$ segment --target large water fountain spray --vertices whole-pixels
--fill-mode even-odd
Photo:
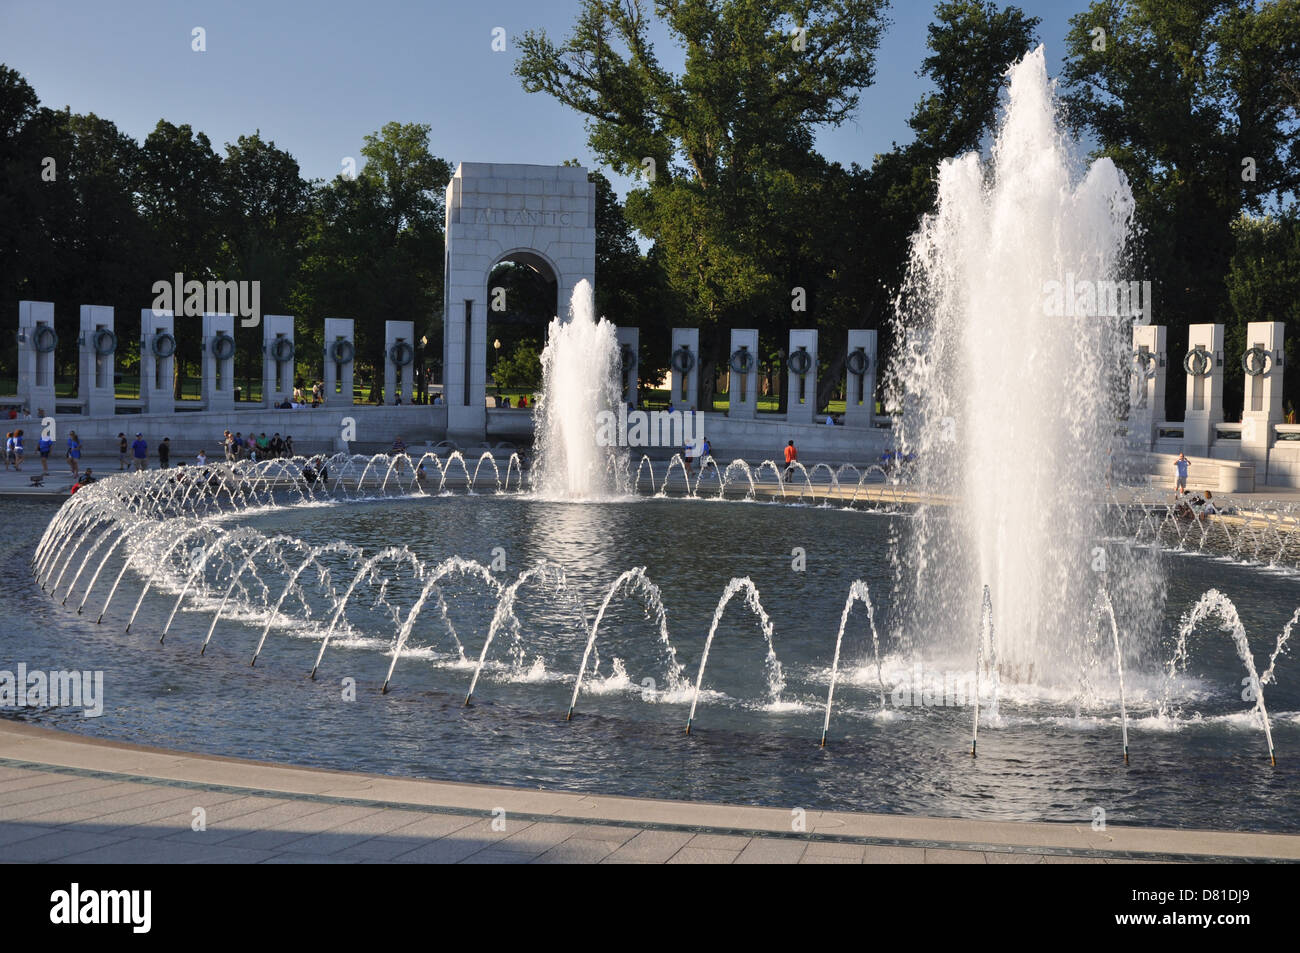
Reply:
[[[1099,508],[1088,502],[1105,492],[1115,426],[1115,369],[1123,365],[1132,314],[1075,313],[1108,309],[1073,297],[1118,279],[1132,226],[1134,202],[1126,180],[1109,159],[1099,159],[1082,171],[1058,123],[1054,85],[1048,78],[1041,46],[1009,69],[1009,101],[988,162],[974,152],[945,162],[938,169],[938,206],[914,237],[909,279],[900,301],[902,448],[917,453],[918,482],[932,491],[956,496],[957,506],[925,506],[898,562],[909,637],[965,645],[978,626],[982,587],[987,583],[998,611],[1000,664],[1012,677],[1027,681],[1050,680],[1085,621],[1098,581]],[[1071,307],[1052,293],[1071,294]]]
[[[620,351],[614,325],[596,316],[592,284],[583,278],[573,290],[568,321],[556,317],[549,326],[547,343],[542,355],[543,389],[534,411],[536,453],[531,484],[538,496],[571,500],[599,499],[627,491],[626,464],[615,447],[601,446],[597,440],[597,416],[616,409],[620,400]]]

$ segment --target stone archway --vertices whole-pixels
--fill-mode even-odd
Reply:
[[[447,188],[444,317],[443,398],[447,407],[448,435],[451,439],[483,439],[486,431],[488,280],[491,271],[502,259],[525,260],[531,255],[554,274],[561,313],[579,280],[594,281],[595,253],[595,189],[583,167],[512,164],[460,163]]]

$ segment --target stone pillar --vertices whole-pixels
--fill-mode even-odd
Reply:
[[[118,343],[114,328],[114,308],[105,306],[82,305],[80,312],[78,397],[84,402],[83,411],[87,416],[113,416],[115,412],[115,364],[114,355]]]
[[[1165,419],[1165,385],[1167,373],[1167,335],[1165,326],[1151,325],[1135,325],[1132,329],[1133,352],[1128,421],[1128,442],[1132,448],[1149,452],[1153,446],[1155,422]]]
[[[699,332],[697,328],[690,329],[674,328],[671,335],[672,348],[670,362],[670,402],[676,410],[698,409],[699,391]]]
[[[750,420],[755,418],[758,393],[758,372],[760,360],[758,349],[759,335],[757,329],[732,329],[730,339],[730,349],[727,369],[729,376],[729,418]]]
[[[595,187],[582,167],[461,162],[446,190],[446,252],[444,272],[443,398],[447,406],[448,436],[455,440],[483,439],[486,431],[487,327],[490,271],[507,258],[555,278],[557,289],[557,316],[566,317],[573,289],[583,280],[595,283]]]
[[[42,409],[47,416],[55,414],[54,349],[58,340],[54,325],[54,306],[52,302],[19,301],[18,359],[18,380],[17,387],[19,400],[35,418]]]
[[[616,332],[621,354],[623,389],[623,401],[634,408],[638,407],[639,345],[639,328],[616,327]]]
[[[1283,420],[1282,403],[1284,324],[1280,322],[1250,322],[1247,329],[1246,350],[1240,365],[1246,374],[1242,433],[1241,460],[1255,463],[1257,482],[1267,482],[1269,452],[1274,443],[1274,426]]]
[[[324,323],[325,352],[323,356],[325,405],[331,407],[351,407],[354,402],[354,379],[355,335],[353,319],[327,318]]]
[[[787,370],[787,421],[791,423],[812,423],[816,414],[817,378],[817,329],[789,330],[789,348],[786,360]]]
[[[1183,358],[1186,374],[1186,408],[1184,420],[1184,453],[1195,456],[1208,456],[1215,439],[1215,425],[1223,421],[1222,396],[1224,365],[1224,324],[1194,324],[1189,326],[1188,354]]]
[[[143,309],[141,315],[141,345],[140,398],[144,404],[144,412],[149,414],[173,412],[175,408],[174,393],[174,355],[176,347],[174,315],[172,311],[158,311]]]
[[[262,319],[263,335],[263,371],[262,404],[267,407],[276,407],[292,395],[295,369],[294,320],[293,316],[275,315],[264,315]]]
[[[849,330],[848,335],[848,352],[846,360],[846,407],[844,422],[846,426],[867,429],[874,427],[875,405],[874,397],[877,374],[877,332],[873,330]]]
[[[232,314],[203,313],[202,318],[202,352],[201,395],[206,411],[232,410],[234,406],[234,377],[235,359],[234,318]]]
[[[385,321],[385,357],[384,404],[391,406],[399,393],[403,405],[411,403],[414,372],[415,346],[413,321]]]

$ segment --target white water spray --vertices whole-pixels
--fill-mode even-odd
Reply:
[[[931,492],[956,496],[955,507],[922,506],[908,545],[896,555],[908,637],[921,644],[976,630],[983,585],[987,584],[998,608],[1000,661],[1011,670],[1047,682],[1063,671],[1062,661],[1075,653],[1097,582],[1101,509],[1088,502],[1106,487],[1116,424],[1118,370],[1126,365],[1132,315],[1078,314],[1054,307],[1053,287],[1097,288],[1120,279],[1132,225],[1134,201],[1126,180],[1109,159],[1098,159],[1082,174],[1058,123],[1056,102],[1041,46],[1009,70],[1009,102],[988,164],[973,152],[939,166],[938,205],[914,238],[908,284],[900,302],[900,450],[917,453],[917,481]]]
[[[532,475],[532,489],[542,498],[570,500],[600,499],[629,492],[626,462],[618,447],[600,447],[596,438],[598,414],[616,411],[621,398],[620,353],[615,328],[607,319],[596,319],[593,286],[584,279],[574,287],[568,320],[554,319],[550,324],[547,343],[542,355],[543,388],[534,413],[536,455]]]

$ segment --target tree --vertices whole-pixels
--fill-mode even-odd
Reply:
[[[1100,0],[1072,19],[1064,76],[1069,84],[1069,117],[1076,128],[1090,131],[1100,143],[1099,154],[1110,156],[1128,177],[1135,195],[1145,250],[1135,267],[1151,277],[1157,300],[1157,320],[1169,325],[1169,352],[1180,355],[1187,346],[1187,324],[1221,321],[1229,303],[1225,280],[1234,251],[1234,224],[1242,213],[1278,207],[1300,182],[1300,130],[1296,78],[1300,73],[1300,5],[1293,0],[1257,3],[1246,0]],[[1179,419],[1185,395],[1180,362],[1174,361],[1167,391],[1169,417]]]
[[[1294,406],[1300,398],[1300,376],[1291,369],[1300,350],[1296,339],[1300,332],[1300,216],[1293,205],[1284,215],[1259,217],[1243,215],[1233,225],[1235,246],[1225,286],[1233,312],[1225,323],[1225,358],[1233,369],[1248,345],[1246,333],[1248,322],[1279,321],[1285,324],[1285,363],[1289,370],[1284,376],[1284,400]],[[1229,419],[1239,415],[1244,400],[1244,379],[1240,373],[1225,374],[1224,408]]]
[[[885,0],[720,0],[660,0],[654,8],[661,25],[686,52],[685,72],[675,74],[661,67],[650,39],[651,23],[640,0],[584,0],[572,36],[559,46],[538,30],[525,34],[516,71],[528,92],[545,92],[588,118],[589,145],[604,164],[622,174],[645,176],[647,184],[628,193],[626,220],[654,243],[668,284],[705,333],[702,405],[710,406],[714,363],[726,354],[725,330],[730,321],[754,321],[754,315],[789,316],[790,253],[816,225],[818,209],[802,204],[823,164],[812,148],[816,128],[841,124],[857,106],[859,90],[872,82]]]
[[[429,337],[429,363],[440,364],[442,320],[441,313],[444,248],[445,188],[451,173],[450,165],[430,152],[428,125],[390,122],[366,138],[361,154],[367,161],[354,179],[341,175],[321,189],[306,243],[303,283],[296,300],[301,313],[320,312],[317,316],[353,316],[356,322],[357,358],[375,379],[383,375],[384,321],[403,317],[416,320],[416,338]]]

